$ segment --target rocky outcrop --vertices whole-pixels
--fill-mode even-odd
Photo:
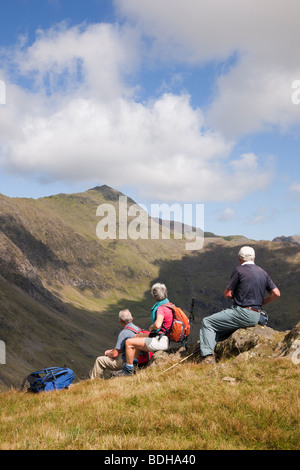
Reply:
[[[283,332],[277,331],[269,327],[257,325],[254,327],[237,330],[224,340],[217,343],[215,353],[217,362],[221,362],[232,358],[236,361],[248,360],[257,357],[284,358],[292,359],[295,364],[300,364],[300,321],[290,332]],[[188,360],[195,360],[200,356],[199,347],[199,342],[190,345],[186,348],[178,346],[166,352],[160,351],[154,353],[150,361],[150,365],[158,365],[167,362],[176,362]]]
[[[280,353],[280,357],[292,358],[294,363],[300,363],[300,321],[292,330],[287,333],[282,342],[277,345],[276,351]]]
[[[217,360],[226,359],[239,356],[241,354],[251,351],[252,355],[258,356],[263,355],[271,356],[279,343],[284,338],[284,332],[278,332],[266,326],[257,325],[254,327],[237,330],[225,340],[219,342],[216,347],[215,352]]]

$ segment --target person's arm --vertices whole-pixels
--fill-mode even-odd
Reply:
[[[121,351],[115,348],[113,348],[113,349],[105,351],[105,356],[112,358],[116,358],[120,353]]]
[[[233,298],[233,294],[232,290],[230,290],[226,288],[224,293],[224,297],[228,299],[232,299]]]
[[[150,326],[149,330],[151,331],[155,331],[160,329],[163,323],[164,317],[165,316],[157,314],[157,317],[154,323]]]
[[[224,292],[224,297],[227,299],[233,299],[234,297],[234,292],[239,282],[239,273],[237,269],[236,269],[232,272],[229,283],[226,287],[225,291]]]
[[[272,290],[268,296],[264,298],[263,302],[263,306],[264,305],[268,304],[279,298],[281,294],[280,293],[279,289],[276,286],[276,288]]]

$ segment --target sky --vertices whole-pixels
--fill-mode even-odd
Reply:
[[[300,55],[299,0],[162,0],[0,0],[0,192],[6,196],[37,198],[55,194],[80,192],[105,183],[151,209],[152,204],[204,204],[204,229],[220,235],[242,235],[255,240],[271,240],[278,236],[300,234]]]

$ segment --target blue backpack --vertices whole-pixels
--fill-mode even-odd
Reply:
[[[66,389],[71,383],[74,380],[75,376],[74,372],[70,369],[66,367],[50,367],[32,373],[25,378],[23,382],[21,388],[21,392],[25,385],[26,381],[28,381],[30,385],[27,390],[28,392],[37,393],[44,391],[49,391]]]

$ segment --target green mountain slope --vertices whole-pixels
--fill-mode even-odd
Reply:
[[[270,305],[270,326],[283,330],[293,327],[299,320],[299,245],[286,242],[254,242],[241,237],[217,237],[212,234],[207,234],[203,248],[198,251],[186,251],[185,240],[175,239],[172,233],[170,239],[129,239],[101,240],[97,237],[96,228],[100,219],[96,216],[97,207],[102,204],[110,204],[115,207],[118,229],[120,222],[118,215],[118,205],[120,193],[104,185],[78,194],[61,194],[36,200],[19,198],[10,198],[0,195],[0,340],[5,341],[7,364],[0,366],[0,387],[19,384],[25,374],[44,366],[69,364],[79,378],[86,378],[96,356],[113,345],[119,330],[118,313],[121,308],[130,308],[137,324],[147,329],[150,322],[149,313],[152,302],[149,291],[152,283],[157,280],[165,282],[168,287],[170,299],[188,311],[192,296],[196,299],[195,320],[192,336],[197,338],[202,317],[229,305],[222,296],[232,270],[237,263],[237,253],[241,244],[253,244],[257,253],[257,263],[266,269],[282,291],[282,298],[276,303]],[[127,198],[129,206],[135,202]]]

